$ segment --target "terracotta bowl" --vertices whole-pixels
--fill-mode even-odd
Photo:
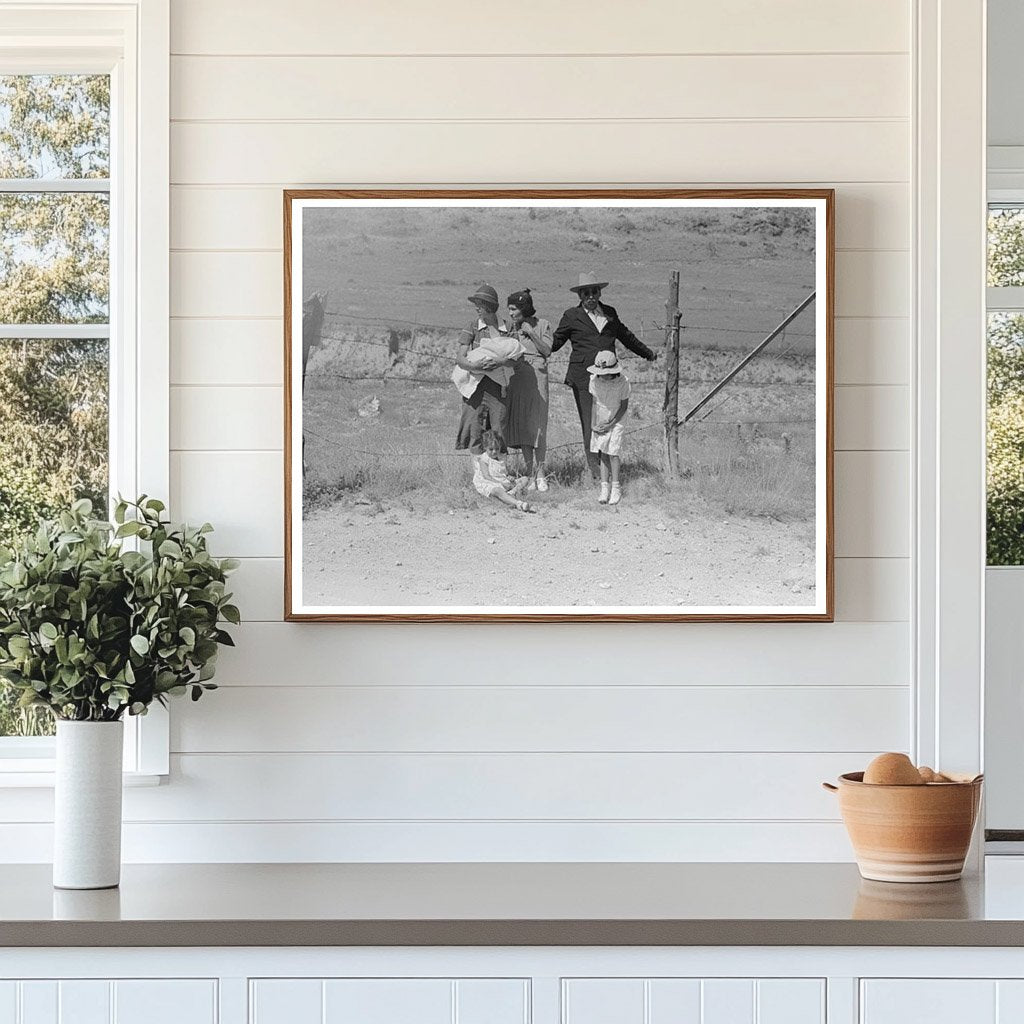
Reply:
[[[982,777],[964,777],[963,781],[920,785],[876,785],[863,783],[863,772],[841,774],[838,786],[823,784],[826,789],[838,793],[841,814],[852,843],[860,872],[864,878],[878,881],[922,883],[957,880],[961,875],[980,806]]]

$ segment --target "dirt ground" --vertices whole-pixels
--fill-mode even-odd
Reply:
[[[699,501],[670,515],[656,502],[631,503],[627,488],[620,506],[599,506],[595,490],[553,487],[547,494],[528,496],[538,512],[528,515],[481,497],[475,507],[456,509],[402,506],[387,508],[355,497],[307,514],[304,521],[305,601],[308,605],[693,606],[766,605],[800,607],[814,604],[813,527],[758,517],[729,516],[699,508]]]

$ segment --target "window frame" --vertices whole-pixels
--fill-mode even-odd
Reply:
[[[85,0],[0,0],[0,24],[6,27],[0,47],[0,74],[109,74],[111,78],[110,255],[109,352],[110,366],[109,493],[169,497],[169,0],[124,0],[114,4]],[[143,783],[169,773],[169,721],[167,712],[156,704],[146,716],[126,716],[124,770],[128,779]],[[0,786],[52,786],[54,774],[54,739],[0,737]],[[10,325],[0,325],[0,332],[10,337]],[[62,336],[78,334],[63,327]]]
[[[1002,312],[1015,313],[1024,312],[1024,286],[986,286],[986,318],[989,314]],[[987,215],[991,210],[1018,207],[1024,212],[1024,187],[1017,189],[990,189],[987,196],[986,209]]]

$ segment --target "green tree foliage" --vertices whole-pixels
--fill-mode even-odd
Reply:
[[[993,565],[1024,565],[1024,393],[1011,396],[988,409],[987,533],[987,561]]]
[[[107,396],[108,359],[106,341],[40,339],[25,341],[0,339],[0,419],[5,427],[0,442],[0,543],[10,545],[19,534],[34,528],[38,517],[50,517],[80,497],[87,497],[101,513],[106,507],[108,449]]]
[[[1024,211],[1015,207],[994,208],[989,212],[988,223],[987,284],[992,287],[1018,286],[1024,284]]]
[[[26,531],[34,531],[38,518],[51,518],[78,498],[89,498],[100,513],[106,508],[108,448],[108,358],[106,341],[10,340],[0,340],[0,544],[9,545]],[[109,199],[103,192],[19,193],[0,193],[0,323],[25,324],[104,323],[109,317]],[[109,177],[110,135],[110,84],[108,76],[0,75],[0,179],[86,179]],[[36,734],[50,729],[37,714],[12,708],[9,693],[0,685],[0,735]]]
[[[1024,314],[994,313],[989,316],[987,384],[988,410],[987,439],[987,560],[990,565],[1024,565]],[[1006,208],[991,211],[988,224],[988,284],[994,288],[1024,285],[1024,210]]]

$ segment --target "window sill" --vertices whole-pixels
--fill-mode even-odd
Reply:
[[[0,789],[11,788],[53,788],[55,783],[55,772],[52,761],[41,759],[24,760],[6,759],[0,762]],[[165,783],[170,777],[164,774],[137,772],[123,772],[123,786],[131,788],[157,786]]]

